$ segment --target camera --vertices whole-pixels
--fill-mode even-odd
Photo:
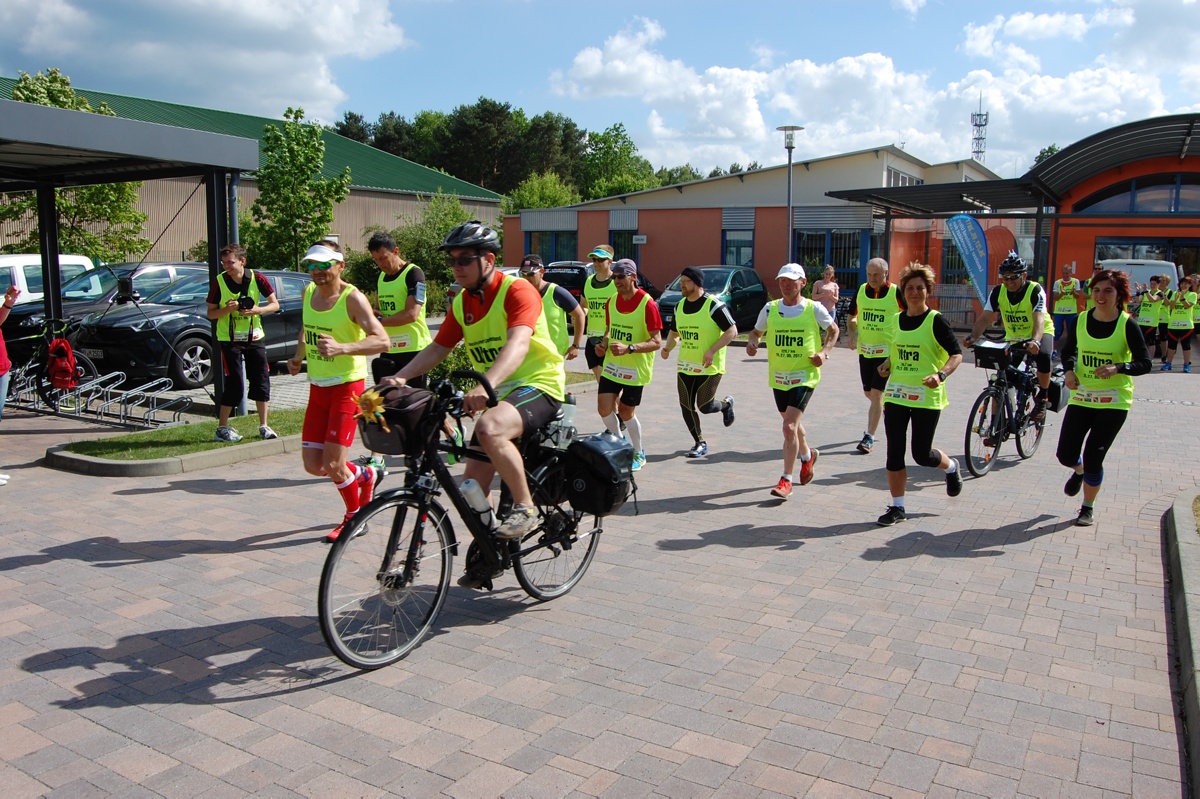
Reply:
[[[256,303],[252,297],[246,296],[242,296],[238,298],[238,308],[243,311],[251,309],[255,307]]]

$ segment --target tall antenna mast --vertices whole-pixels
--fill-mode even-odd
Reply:
[[[979,111],[971,114],[971,121],[973,129],[972,144],[972,158],[980,163],[985,163],[986,139],[986,130],[988,123],[988,113],[982,111],[982,93],[980,93],[979,102]]]

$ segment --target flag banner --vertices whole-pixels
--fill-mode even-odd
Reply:
[[[985,304],[988,290],[987,280],[988,248],[985,232],[976,218],[966,214],[959,214],[946,220],[946,227],[962,257],[981,305]]]

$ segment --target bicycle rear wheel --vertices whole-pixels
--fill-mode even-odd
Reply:
[[[1016,445],[1018,453],[1022,459],[1027,459],[1033,456],[1039,446],[1045,426],[1045,418],[1037,422],[1031,421],[1030,416],[1036,408],[1035,391],[1031,391],[1026,394],[1019,416],[1020,424],[1016,438]]]
[[[967,468],[974,477],[982,477],[987,473],[998,456],[1004,430],[1004,401],[1002,395],[994,389],[988,387],[975,400],[968,418],[965,437],[965,452]]]
[[[407,491],[386,492],[359,511],[329,551],[321,577],[318,600],[320,626],[328,646],[340,660],[359,669],[375,669],[398,661],[419,645],[430,630],[447,596],[452,567],[452,532],[444,508],[432,503],[422,526],[415,497]],[[417,538],[418,525],[423,527]]]
[[[530,473],[530,488],[541,515],[542,524],[519,543],[513,545],[513,568],[519,584],[532,597],[540,601],[548,601],[568,593],[580,580],[595,557],[602,528],[599,517],[593,517],[590,524],[585,523],[584,515],[554,501],[564,493],[565,469],[561,456],[556,456]]]
[[[64,401],[71,397],[72,390],[54,388],[48,373],[48,364],[43,363],[39,366],[35,375],[35,390],[44,402],[56,411]],[[89,358],[75,350],[74,355],[76,370],[76,385],[82,385],[95,380],[99,377],[98,369]]]

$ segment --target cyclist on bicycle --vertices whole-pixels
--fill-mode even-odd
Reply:
[[[1036,422],[1044,420],[1051,377],[1054,330],[1053,320],[1048,313],[1045,292],[1039,284],[1028,280],[1029,265],[1013,251],[999,266],[1000,279],[1004,284],[993,289],[971,333],[963,341],[968,348],[998,317],[1002,320],[1006,342],[1029,340],[1026,349],[1030,355],[1034,356],[1039,386],[1031,419]]]
[[[486,393],[482,386],[473,387],[464,397],[465,410],[474,415],[483,412],[476,422],[471,447],[487,453],[491,463],[468,458],[463,478],[477,480],[481,486],[488,487],[496,471],[511,491],[515,507],[496,532],[501,539],[519,539],[536,528],[540,520],[526,479],[522,457],[514,441],[543,427],[557,415],[565,394],[564,362],[550,335],[538,291],[527,281],[504,275],[494,267],[501,244],[497,232],[475,220],[451,229],[440,246],[462,290],[456,297],[435,338],[416,358],[394,375],[380,381],[386,385],[400,386],[440,364],[461,339],[474,369],[485,374],[501,401],[488,410]]]

